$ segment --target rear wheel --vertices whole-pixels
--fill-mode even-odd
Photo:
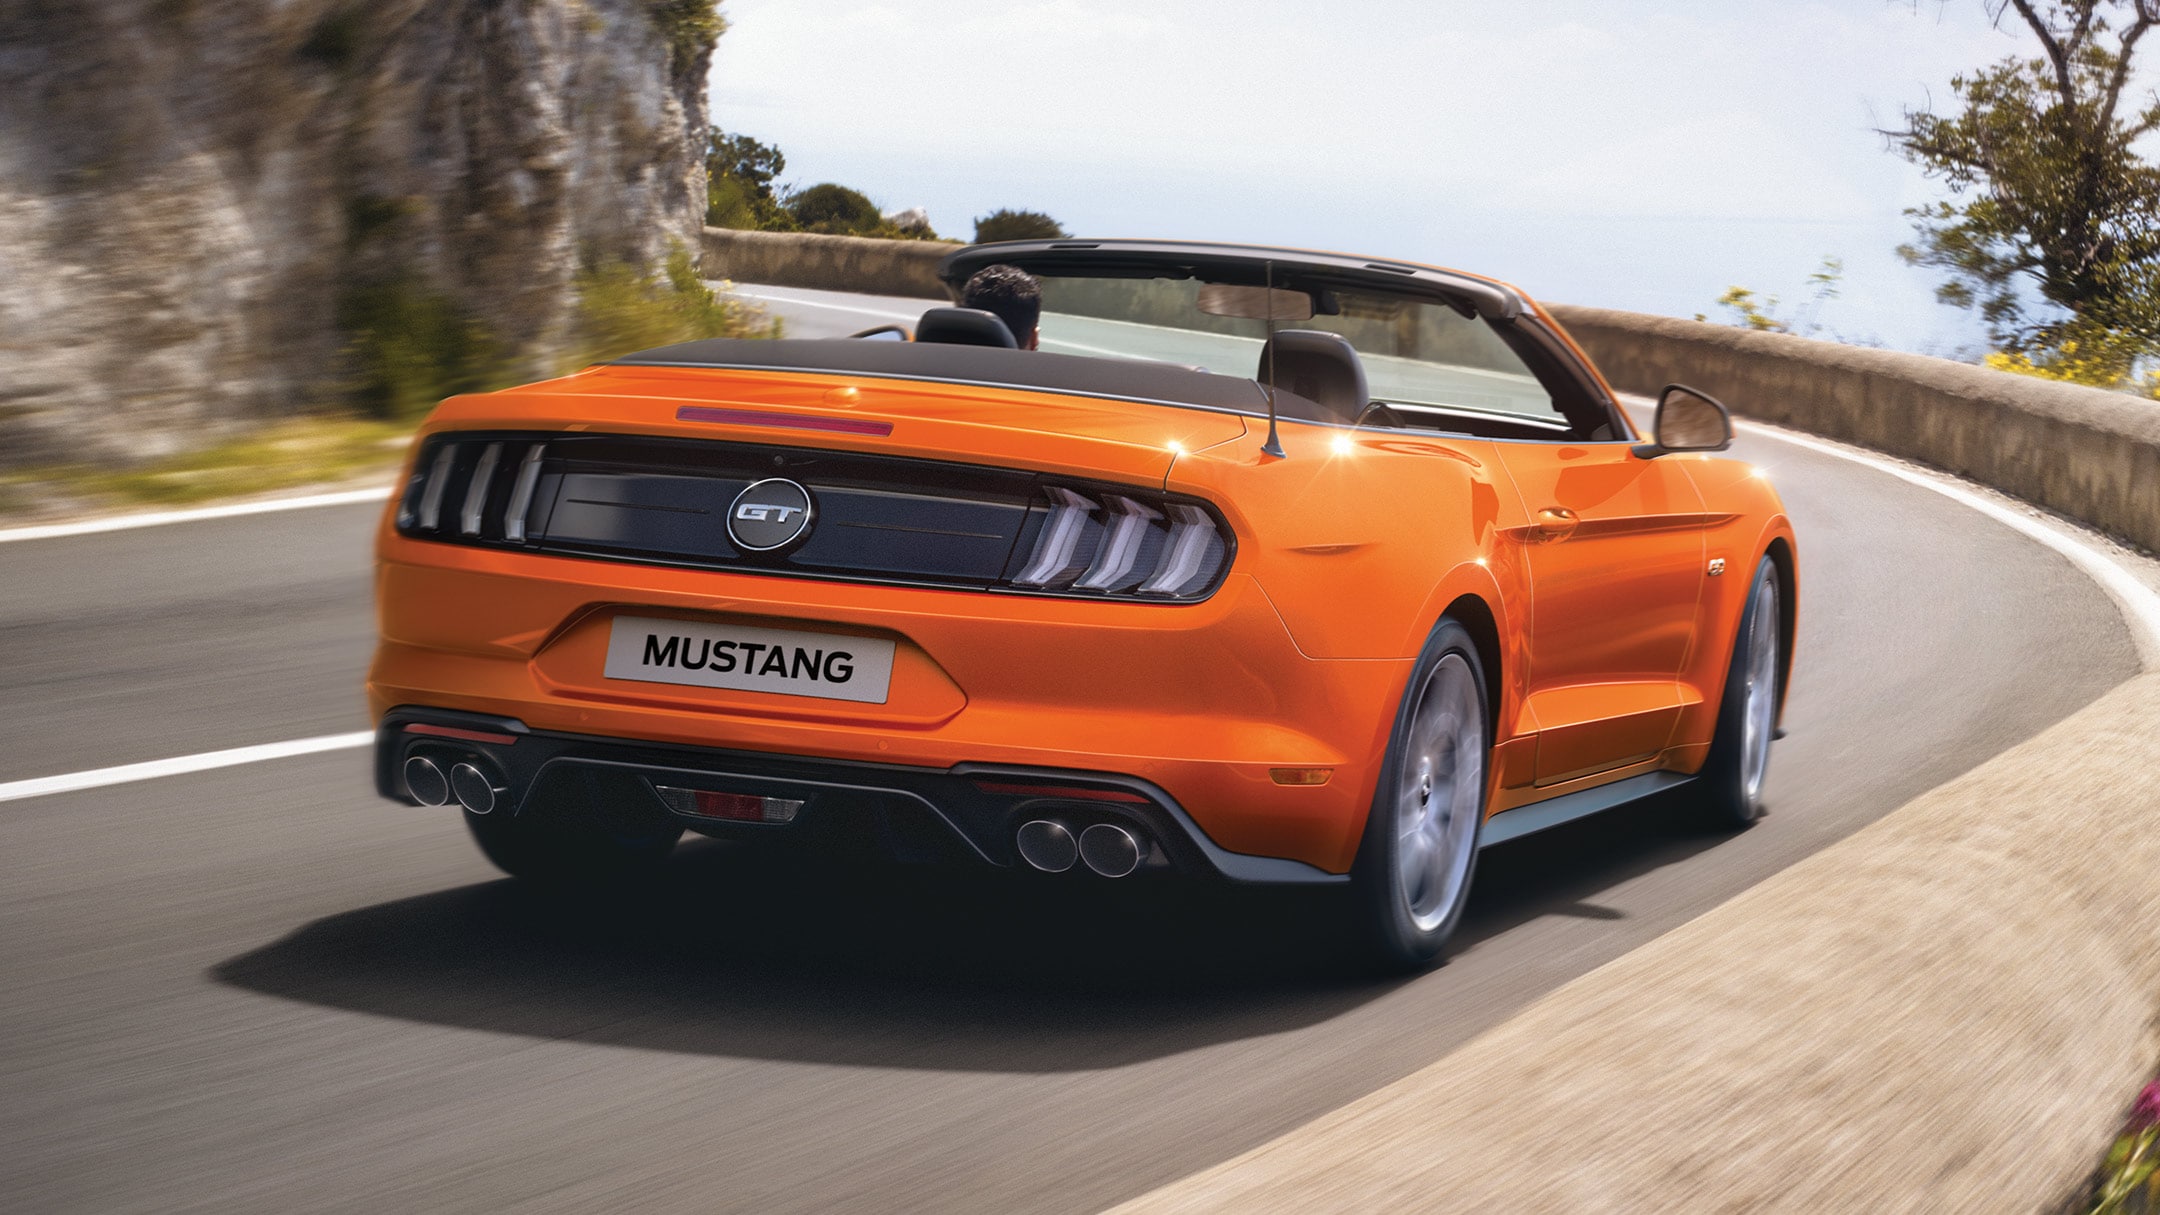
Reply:
[[[1401,704],[1353,875],[1360,934],[1380,965],[1394,970],[1419,969],[1438,961],[1466,906],[1484,811],[1489,738],[1484,673],[1470,634],[1452,620],[1441,620],[1419,657]]]
[[[512,876],[546,885],[571,886],[607,885],[646,875],[663,863],[680,838],[681,828],[669,823],[625,829],[556,816],[515,816],[501,812],[481,816],[465,812],[463,817],[481,851],[500,869]]]
[[[1766,558],[1758,564],[1736,637],[1710,754],[1695,784],[1703,817],[1712,826],[1730,830],[1743,828],[1757,821],[1765,811],[1763,795],[1771,744],[1774,738],[1783,670],[1779,589],[1774,565]]]

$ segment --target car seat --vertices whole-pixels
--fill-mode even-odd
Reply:
[[[1002,319],[989,311],[955,307],[939,307],[927,310],[920,319],[915,331],[914,340],[919,343],[941,343],[1018,349],[1018,343]]]
[[[1277,388],[1320,405],[1324,421],[1356,424],[1371,402],[1362,363],[1350,342],[1338,334],[1315,330],[1282,330],[1272,335],[1264,345],[1255,378],[1266,384],[1270,378]]]

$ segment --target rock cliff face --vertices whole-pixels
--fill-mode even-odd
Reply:
[[[0,465],[140,458],[195,444],[248,420],[308,411],[349,393],[369,361],[393,363],[417,341],[481,348],[492,366],[541,374],[564,335],[580,258],[658,263],[674,241],[696,251],[704,202],[705,79],[715,27],[709,0],[8,0],[0,5]],[[407,334],[370,353],[353,336],[371,326]]]

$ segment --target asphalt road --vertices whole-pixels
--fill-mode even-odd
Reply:
[[[453,813],[391,806],[372,796],[363,752],[346,751],[0,804],[0,1208],[25,1211],[333,1210],[1090,1211],[1215,1163],[1419,1068],[1554,987],[1676,925],[2075,710],[2135,671],[2133,646],[2110,601],[2059,556],[1952,502],[1874,471],[1764,439],[1742,439],[1739,453],[1772,468],[1804,542],[1801,647],[1786,739],[1773,756],[1769,819],[1734,838],[1689,834],[1660,806],[1641,807],[1488,852],[1455,961],[1413,981],[1373,982],[1343,971],[1328,950],[1326,899],[1047,889],[962,872],[863,876],[707,843],[687,845],[655,888],[603,905],[548,900],[501,881],[471,849]],[[365,727],[358,686],[369,642],[368,508],[321,509],[0,546],[0,782]],[[881,301],[770,291],[798,337],[865,327]]]

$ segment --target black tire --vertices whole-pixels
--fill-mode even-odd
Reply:
[[[1760,820],[1765,810],[1763,792],[1784,674],[1782,630],[1779,607],[1781,592],[1774,564],[1766,557],[1757,564],[1734,642],[1711,749],[1700,774],[1691,786],[1699,820],[1708,828],[1727,831],[1741,830]]]
[[[462,814],[467,826],[481,851],[495,866],[511,876],[541,885],[561,887],[603,886],[624,883],[650,874],[666,860],[682,834],[672,822],[625,829],[556,816],[515,816],[499,810],[488,815]]]
[[[1368,957],[1381,969],[1393,972],[1414,971],[1438,964],[1467,904],[1484,814],[1491,753],[1490,717],[1483,666],[1470,634],[1454,620],[1441,619],[1415,662],[1396,716],[1353,873],[1353,910],[1357,935]],[[1448,735],[1446,747],[1437,750],[1430,744],[1436,730]]]

